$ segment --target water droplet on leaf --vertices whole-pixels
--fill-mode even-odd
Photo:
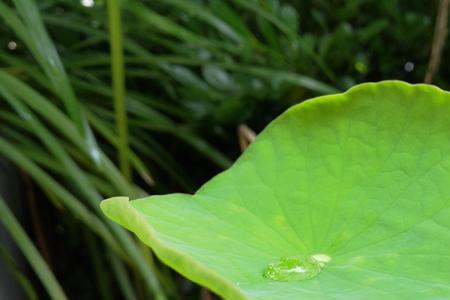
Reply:
[[[269,279],[277,281],[300,281],[307,280],[313,278],[319,274],[326,263],[328,263],[331,259],[328,255],[322,254],[318,254],[311,256],[299,256],[285,257],[276,262],[269,264],[263,273],[263,276]]]

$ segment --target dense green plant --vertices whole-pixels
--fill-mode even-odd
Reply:
[[[127,299],[180,294],[171,281],[173,276],[121,230],[104,220],[98,209],[100,199],[119,194],[141,197],[150,192],[191,192],[208,177],[228,166],[238,153],[235,136],[236,126],[245,121],[258,130],[286,107],[312,96],[347,88],[357,82],[392,77],[421,82],[426,65],[431,42],[432,22],[435,6],[421,1],[348,1],[344,3],[327,1],[227,0],[113,1],[97,0],[91,8],[88,1],[46,0],[0,0],[0,154],[13,162],[35,181],[42,202],[48,199],[56,208],[57,222],[75,227],[63,239],[73,241],[89,257],[94,272],[92,277],[103,299],[122,298],[111,286],[120,286]],[[121,46],[117,32],[109,34],[108,24],[118,25],[118,8],[107,4],[121,3],[122,25],[124,51],[124,66],[119,56],[110,57],[110,45],[119,54]],[[84,289],[65,272],[57,270],[57,278],[62,280],[63,287],[74,286],[68,294]],[[406,72],[403,65],[409,61],[415,65],[414,70]],[[441,86],[445,86],[445,77],[436,77]],[[124,109],[124,86],[125,82],[126,115]],[[101,255],[106,246],[109,255]],[[131,165],[131,177],[128,171],[127,163]],[[112,84],[111,70],[116,78]],[[119,152],[122,163],[116,161]]]
[[[418,299],[444,299],[450,297],[450,258],[447,253],[450,246],[450,154],[450,119],[450,94],[431,86],[390,81],[376,84],[361,84],[342,94],[320,97],[292,107],[269,125],[230,169],[216,176],[193,195],[175,194],[145,198],[131,202],[125,197],[110,198],[102,203],[102,209],[111,218],[134,232],[166,263],[189,278],[210,288],[226,299]]]
[[[0,153],[15,163],[34,179],[57,207],[68,210],[105,243],[111,246],[108,255],[94,263],[97,267],[98,274],[105,273],[106,264],[112,265],[126,298],[132,299],[136,297],[124,270],[124,262],[130,265],[141,277],[149,293],[154,295],[159,299],[164,299],[170,291],[170,286],[162,287],[161,278],[146,251],[140,250],[139,245],[128,236],[124,231],[104,220],[99,214],[98,203],[105,193],[122,190],[137,195],[141,193],[138,188],[125,179],[95,141],[88,119],[96,120],[104,135],[111,139],[115,139],[111,129],[96,116],[87,114],[83,104],[76,98],[72,84],[68,77],[58,54],[44,27],[38,11],[32,1],[14,1],[15,11],[0,1],[0,14],[25,45],[36,62],[36,67],[28,62],[26,57],[22,59],[6,55],[2,57],[25,75],[24,79],[14,75],[15,70],[0,70],[0,95],[13,110],[2,110],[2,136],[0,140]],[[134,167],[148,173],[142,163],[132,152],[128,152],[128,156]],[[100,292],[106,297],[109,287],[99,282]],[[85,240],[90,247],[97,248],[99,243],[94,240]],[[58,100],[63,104],[61,109]],[[54,299],[61,299],[55,295]],[[165,284],[170,284],[166,279]]]
[[[30,263],[47,290],[52,299],[57,299],[66,300],[67,297],[61,287],[34,245],[18,222],[1,197],[0,198],[0,221],[5,227],[10,235],[14,238],[16,243]],[[16,276],[27,292],[27,296],[31,299],[37,299],[37,294],[36,292],[25,276],[21,275],[20,276]],[[18,267],[16,271],[20,272]],[[6,251],[0,248],[2,250],[6,253]]]

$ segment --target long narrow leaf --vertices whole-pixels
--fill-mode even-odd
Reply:
[[[71,118],[74,122],[78,129],[83,135],[83,140],[88,147],[92,159],[97,163],[99,162],[98,152],[98,146],[87,122],[82,114],[81,115],[79,104],[58,53],[44,26],[38,10],[33,0],[14,0],[17,13],[21,16],[22,20],[19,19],[15,12],[6,5],[0,0],[0,15],[10,26],[25,43],[44,71],[51,83],[55,92],[62,100]]]
[[[29,300],[38,300],[37,293],[30,281],[27,277],[22,271],[20,267],[16,263],[12,255],[8,253],[7,249],[5,249],[0,243],[0,259],[2,259],[9,268],[10,268],[11,272],[22,287]]]
[[[51,190],[58,195],[58,198],[63,204],[67,208],[94,232],[100,236],[118,253],[123,253],[117,246],[117,242],[97,216],[92,213],[63,187],[29,159],[19,152],[18,149],[9,143],[4,139],[0,137],[0,154],[12,161],[24,170],[37,182],[41,185]]]
[[[16,243],[19,248],[24,255],[46,289],[52,300],[66,300],[68,299],[62,288],[44,260],[34,245],[20,225],[0,195],[0,221],[9,233],[11,237]]]

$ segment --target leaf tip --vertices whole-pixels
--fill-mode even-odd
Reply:
[[[129,223],[124,216],[127,215],[123,212],[130,211],[131,206],[129,201],[129,197],[123,196],[118,196],[116,197],[112,197],[104,200],[100,203],[100,207],[102,211],[107,217],[123,226],[128,228],[127,224]]]

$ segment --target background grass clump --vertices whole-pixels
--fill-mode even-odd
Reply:
[[[1,221],[22,250],[29,263],[28,267],[19,267],[4,245],[0,245],[0,256],[14,272],[29,298],[126,299],[209,299],[210,295],[167,269],[144,247],[126,232],[105,219],[99,211],[99,200],[116,195],[140,196],[148,193],[191,192],[213,175],[227,167],[240,153],[236,131],[241,124],[246,124],[257,132],[287,107],[313,96],[342,91],[360,82],[399,79],[411,82],[422,82],[429,67],[438,2],[378,0],[323,1],[319,0],[164,0],[150,1],[84,0],[80,1],[58,0],[0,0],[0,156],[20,169],[25,210],[24,233],[2,198]],[[448,87],[449,68],[443,63],[433,82],[444,88]],[[440,56],[448,58],[449,47],[444,47]]]

